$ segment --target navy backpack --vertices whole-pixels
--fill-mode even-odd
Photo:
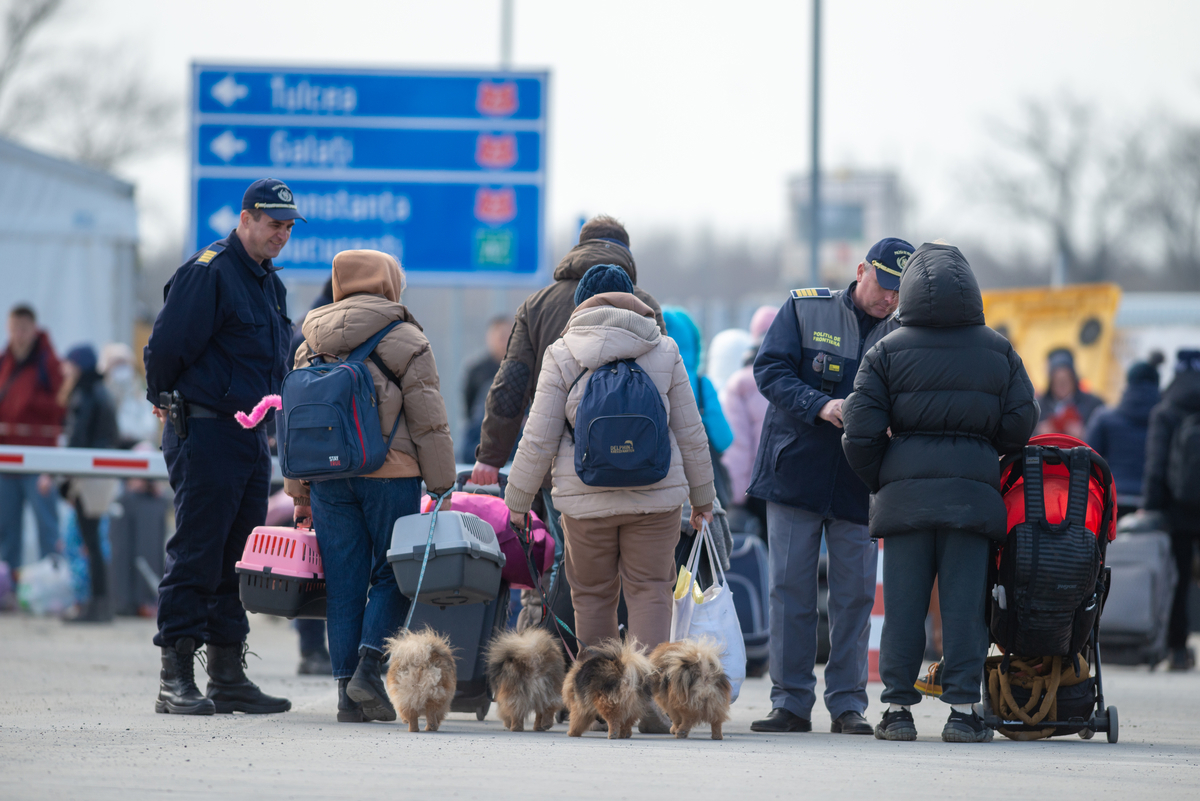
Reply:
[[[577,474],[585,485],[598,487],[634,487],[651,485],[665,478],[670,468],[671,452],[667,414],[657,388],[641,367],[632,359],[623,359],[598,367],[589,379],[577,409],[575,424],[571,429],[575,442],[574,466]],[[568,391],[586,374],[586,370],[575,379]]]
[[[389,380],[399,385],[399,381],[373,351],[386,334],[404,321],[394,321],[353,350],[344,361],[326,362],[323,355],[314,355],[309,366],[289,372],[282,384],[282,412],[277,418],[280,469],[285,477],[313,481],[363,476],[378,470],[384,463],[400,421],[400,414],[386,440],[381,431],[374,381],[365,361],[370,357]]]

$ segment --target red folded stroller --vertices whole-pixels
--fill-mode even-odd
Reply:
[[[1102,457],[1079,440],[1062,434],[1035,436],[1023,451],[1002,460],[1001,488],[1008,514],[1008,535],[990,564],[989,634],[1003,655],[987,660],[986,724],[1013,739],[1031,739],[1076,733],[1087,740],[1097,731],[1106,732],[1109,742],[1117,742],[1117,709],[1104,704],[1098,631],[1111,573],[1104,563],[1107,543],[1116,536],[1115,488],[1109,468]]]

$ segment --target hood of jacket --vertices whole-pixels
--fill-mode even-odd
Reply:
[[[675,340],[691,381],[695,383],[701,359],[701,334],[698,327],[687,312],[679,307],[669,306],[662,309],[664,321],[667,327],[667,335]]]
[[[654,349],[661,337],[652,309],[631,293],[615,292],[596,295],[580,304],[571,316],[562,338],[574,359],[585,368],[592,369],[619,359],[635,359]]]
[[[1200,410],[1200,373],[1188,371],[1186,372],[1176,372],[1172,382],[1162,394],[1162,400],[1188,412]]]
[[[899,292],[898,314],[901,325],[946,328],[985,324],[981,291],[974,275],[967,261],[955,246],[925,243],[910,258],[903,272]]]
[[[361,294],[381,296],[394,303],[400,302],[403,281],[398,262],[388,254],[372,250],[347,250],[339,253],[334,257],[332,267],[332,300],[336,302],[351,296]]]
[[[625,270],[633,283],[637,284],[636,266],[631,251],[619,243],[603,240],[586,240],[577,245],[563,257],[553,273],[554,281],[571,280],[580,280],[590,267],[600,264],[615,264]]]
[[[1145,424],[1153,407],[1159,402],[1161,395],[1157,384],[1139,382],[1141,383],[1131,383],[1126,386],[1118,406],[1120,413],[1133,420],[1139,421]]]

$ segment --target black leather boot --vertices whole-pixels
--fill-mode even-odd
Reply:
[[[244,642],[231,645],[216,645],[210,643],[207,647],[207,669],[210,679],[207,686],[207,696],[215,705],[216,713],[242,712],[249,714],[281,713],[291,709],[290,700],[267,695],[245,676],[244,670],[245,666],[244,656],[247,648]]]
[[[213,715],[216,710],[213,701],[201,694],[195,682],[194,669],[195,641],[189,637],[176,642],[173,647],[162,647],[162,666],[160,676],[160,690],[155,706],[156,713],[203,715]]]
[[[364,718],[360,704],[350,699],[347,693],[347,687],[351,678],[342,678],[337,680],[338,686],[338,709],[337,718],[338,722],[363,722]]]
[[[360,660],[354,675],[350,680],[347,687],[347,694],[350,699],[360,703],[364,720],[394,721],[398,717],[388,697],[382,676],[383,666],[383,653],[367,646],[362,646],[359,651]]]

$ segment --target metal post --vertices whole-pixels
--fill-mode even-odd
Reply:
[[[820,22],[821,0],[813,0],[812,63],[811,171],[810,224],[810,258],[811,286],[822,286],[819,261],[821,232],[820,229],[820,152],[819,148],[820,94]]]
[[[507,70],[511,68],[512,56],[513,1],[514,0],[501,0],[501,31],[500,54],[500,65],[502,70]]]

